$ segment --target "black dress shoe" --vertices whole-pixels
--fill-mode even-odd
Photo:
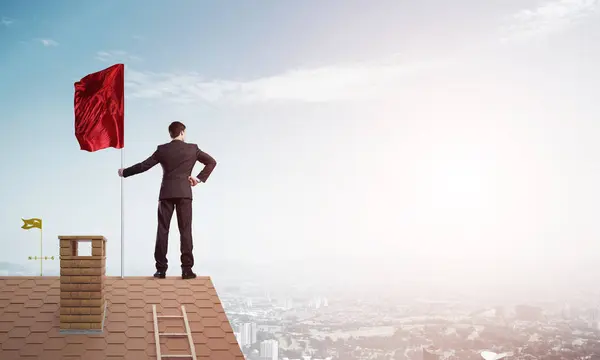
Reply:
[[[166,276],[166,272],[164,271],[157,271],[154,275],[155,279],[156,278],[164,279]]]
[[[197,276],[194,272],[190,271],[184,271],[182,274],[182,279],[193,279],[197,277]]]

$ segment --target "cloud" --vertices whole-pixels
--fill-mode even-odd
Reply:
[[[394,91],[411,79],[413,75],[425,73],[429,70],[446,65],[448,61],[439,61],[416,63],[404,63],[392,58],[385,61],[364,63],[348,64],[291,70],[283,73],[249,80],[206,79],[198,73],[159,73],[133,70],[128,68],[126,72],[126,84],[128,95],[135,98],[160,99],[181,103],[210,103],[247,104],[274,101],[325,102],[375,98]]]
[[[5,26],[8,27],[14,23],[14,20],[6,17],[2,17],[0,20],[0,23]]]
[[[532,38],[546,35],[563,30],[589,16],[597,13],[600,8],[600,0],[555,0],[543,4],[534,9],[522,9],[512,15],[509,22],[503,29],[503,35],[501,40],[506,41]]]
[[[48,47],[54,47],[59,45],[58,42],[55,41],[51,39],[38,39],[38,40],[43,46]]]
[[[119,50],[112,50],[108,51],[97,51],[95,58],[100,61],[105,62],[122,62],[137,61],[141,61],[142,59],[135,55],[130,54],[125,51]]]

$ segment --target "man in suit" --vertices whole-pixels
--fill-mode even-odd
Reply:
[[[160,163],[163,169],[163,174],[159,197],[158,214],[158,226],[155,249],[156,272],[153,277],[165,278],[168,265],[167,254],[169,229],[174,210],[176,210],[181,244],[181,256],[182,278],[189,279],[197,277],[192,270],[194,264],[192,232],[192,191],[191,187],[207,180],[216,165],[215,159],[200,150],[196,144],[189,144],[184,141],[186,126],[180,122],[172,122],[168,129],[172,141],[158,146],[155,152],[147,159],[142,162],[127,168],[118,170],[119,176],[126,178],[146,171]],[[190,176],[196,161],[203,163],[204,168],[196,177]]]

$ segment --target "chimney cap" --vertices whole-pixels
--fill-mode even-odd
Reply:
[[[94,240],[100,240],[107,241],[107,240],[104,236],[100,235],[60,235],[58,236],[59,240],[89,240],[87,241]]]

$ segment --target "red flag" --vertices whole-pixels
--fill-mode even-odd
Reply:
[[[92,152],[110,147],[119,149],[124,147],[124,64],[116,64],[104,70],[87,75],[75,84],[74,106],[75,118],[75,135],[82,150]]]

